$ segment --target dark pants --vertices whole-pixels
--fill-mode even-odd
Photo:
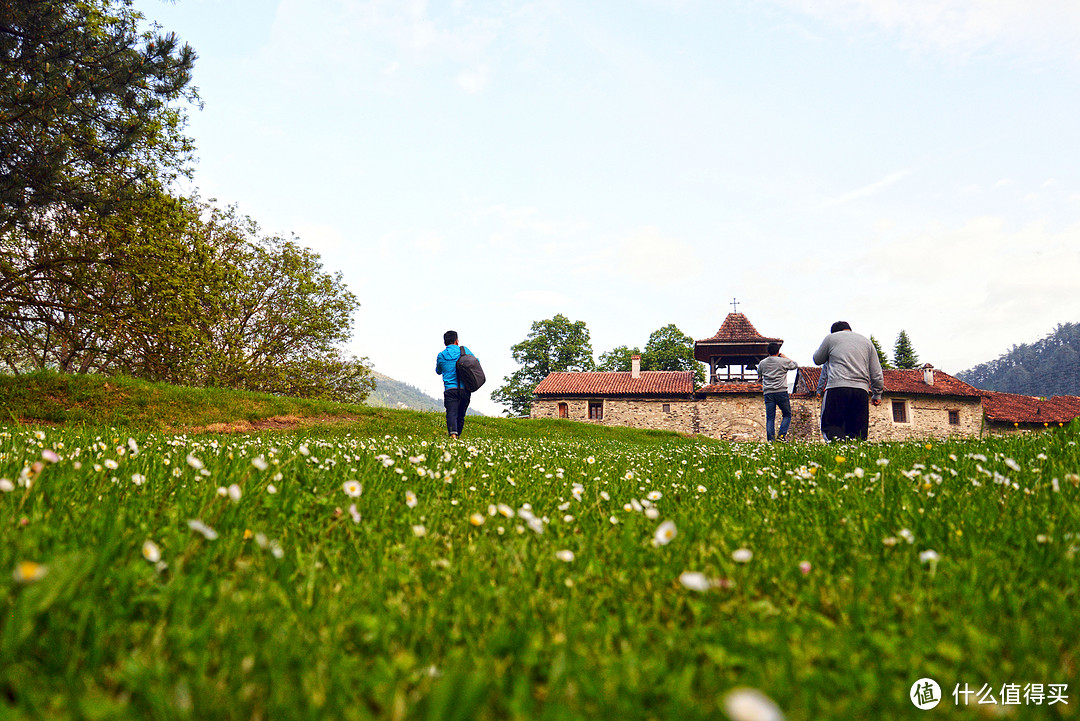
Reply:
[[[781,410],[782,416],[779,432],[781,439],[785,438],[789,428],[792,416],[789,395],[786,391],[772,393],[766,393],[764,397],[766,416],[767,441],[774,441],[775,413],[778,406]]]
[[[866,440],[868,433],[869,411],[869,392],[863,389],[841,387],[826,389],[822,402],[821,428],[826,440],[857,439]]]
[[[471,398],[470,392],[463,388],[445,389],[444,394],[444,404],[446,411],[446,417],[448,433],[452,435],[460,435],[462,431],[465,417]]]

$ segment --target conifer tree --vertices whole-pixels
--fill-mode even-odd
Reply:
[[[889,361],[887,356],[882,349],[878,340],[872,335],[870,335],[870,339],[877,353],[880,365],[883,370],[892,368],[893,367]]]
[[[903,369],[913,369],[919,367],[919,359],[905,330],[901,330],[898,335],[894,347],[894,364],[896,368]]]

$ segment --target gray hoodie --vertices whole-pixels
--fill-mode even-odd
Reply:
[[[883,375],[876,349],[868,338],[848,330],[843,330],[832,333],[825,337],[820,347],[813,355],[814,362],[819,365],[828,363],[828,372],[827,389],[840,387],[859,388],[870,392],[873,400],[879,400],[884,390]]]

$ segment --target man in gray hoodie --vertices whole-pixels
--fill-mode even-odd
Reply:
[[[768,346],[769,356],[758,363],[757,368],[763,387],[766,416],[767,441],[774,441],[775,417],[776,408],[780,408],[782,416],[779,432],[779,440],[784,441],[790,425],[792,416],[789,395],[787,389],[787,371],[798,369],[798,364],[780,353],[780,344],[772,341]]]
[[[878,406],[884,389],[883,375],[876,349],[868,338],[852,332],[848,322],[840,321],[833,324],[830,331],[812,358],[817,365],[828,363],[828,379],[822,403],[821,428],[826,440],[851,439],[866,439],[868,434],[869,412],[868,401]]]

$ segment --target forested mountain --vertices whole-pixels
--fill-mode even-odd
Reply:
[[[956,374],[958,378],[980,389],[1047,397],[1058,395],[1080,395],[1080,324],[1068,323],[1059,326],[1048,336],[1034,343],[1015,346],[996,360],[978,365],[970,369]]]
[[[373,370],[372,374],[376,382],[376,389],[366,398],[366,404],[371,406],[442,412],[444,411],[442,400],[431,397],[413,386],[389,377]],[[484,415],[470,408],[467,413],[471,415]]]

